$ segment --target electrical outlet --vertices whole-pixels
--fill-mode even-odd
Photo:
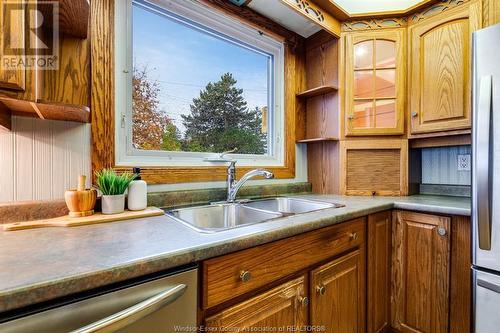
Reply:
[[[471,163],[470,158],[471,160],[471,156],[470,154],[467,154],[463,155],[458,155],[458,161],[457,170],[460,171],[470,171],[471,169]]]

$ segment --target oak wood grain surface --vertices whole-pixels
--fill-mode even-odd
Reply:
[[[322,229],[302,235],[297,236],[204,261],[202,265],[202,272],[203,308],[206,309],[263,286],[280,278],[358,246],[365,242],[365,219],[357,219],[347,223]],[[241,272],[249,272],[251,277],[248,281],[244,281],[240,278]]]
[[[471,124],[470,96],[471,87],[470,76],[471,34],[481,26],[481,3],[477,1],[471,1],[467,3],[444,12],[412,25],[408,29],[409,49],[410,55],[408,96],[409,94],[408,111],[411,128],[411,134],[435,132],[470,128]]]
[[[369,256],[367,264],[367,281],[368,285],[367,298],[367,333],[380,333],[385,332],[390,328],[391,304],[390,299],[391,273],[391,244],[392,238],[391,229],[391,211],[387,211],[369,215],[367,225],[368,229],[367,252]]]
[[[310,272],[311,280],[310,290],[311,300],[311,325],[318,327],[324,327],[327,332],[347,332],[360,333],[365,332],[366,321],[365,318],[365,309],[366,301],[365,292],[366,288],[365,283],[365,267],[364,246],[333,261],[319,267]],[[323,292],[321,288],[325,288]]]
[[[391,317],[393,327],[403,333],[409,332],[436,333],[444,333],[448,331],[449,325],[450,240],[450,218],[406,211],[394,211],[393,216],[393,225],[392,284],[392,313]],[[440,229],[444,231],[443,236],[438,233]]]
[[[341,164],[340,190],[342,194],[351,195],[406,195],[408,190],[408,142],[404,139],[365,139],[361,140],[355,140],[341,141],[340,156]]]
[[[220,332],[226,330],[234,332],[234,329],[247,330],[251,332],[263,332],[281,329],[290,331],[291,328],[299,329],[308,323],[308,306],[301,303],[302,299],[307,296],[307,292],[306,281],[304,277],[300,277],[251,298],[243,302],[230,307],[210,317],[205,320],[205,326],[209,329],[216,329]]]

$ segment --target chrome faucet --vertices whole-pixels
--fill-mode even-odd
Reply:
[[[228,166],[227,173],[227,202],[232,203],[235,201],[237,193],[244,183],[245,183],[252,178],[258,176],[262,176],[266,178],[266,179],[270,179],[274,178],[274,174],[268,170],[260,169],[255,169],[248,172],[238,181],[236,181],[236,166],[235,168],[236,161],[230,161],[230,165]]]
[[[264,178],[269,179],[274,178],[274,174],[268,170],[260,169],[255,169],[248,172],[238,181],[236,181],[236,165],[235,167],[237,161],[230,158],[225,157],[227,154],[236,152],[237,148],[231,149],[220,154],[216,157],[208,157],[203,160],[207,162],[220,163],[229,163],[227,170],[227,198],[226,202],[231,203],[235,201],[237,193],[242,186],[249,180],[254,177],[259,176],[266,177]]]

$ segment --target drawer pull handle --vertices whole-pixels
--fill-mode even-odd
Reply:
[[[309,304],[309,298],[307,297],[300,297],[299,300],[300,304],[305,307],[307,307]]]
[[[241,281],[244,282],[248,282],[251,278],[251,273],[248,271],[241,271],[240,276]]]
[[[316,287],[317,294],[318,292],[321,295],[325,295],[326,293],[326,286],[324,285],[320,285]]]
[[[354,233],[350,233],[349,238],[351,241],[357,240],[358,239],[358,235],[355,231]]]

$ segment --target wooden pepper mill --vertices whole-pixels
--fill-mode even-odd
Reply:
[[[95,189],[85,189],[86,175],[80,175],[78,179],[78,186],[76,190],[69,190],[65,192],[65,201],[69,210],[69,217],[78,217],[89,216],[94,214],[94,207],[96,202],[97,192]]]

